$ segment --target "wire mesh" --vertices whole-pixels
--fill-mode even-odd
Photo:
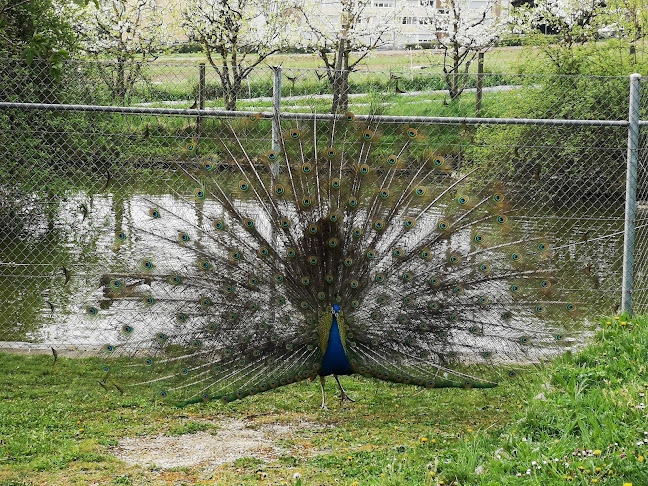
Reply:
[[[0,102],[93,105],[96,111],[0,109],[0,221],[0,301],[9,312],[0,313],[0,349],[26,347],[72,346],[76,349],[100,349],[116,331],[96,324],[85,325],[88,300],[110,306],[105,274],[123,269],[124,261],[165,249],[126,247],[116,243],[124,228],[138,219],[137,210],[150,198],[176,199],[181,191],[192,191],[180,175],[207,168],[226,182],[236,173],[236,167],[226,161],[223,146],[242,140],[258,171],[269,174],[275,169],[261,157],[272,149],[272,119],[273,103],[273,69],[259,68],[234,83],[239,87],[233,93],[213,67],[206,65],[204,100],[205,109],[235,108],[250,115],[234,118],[212,117],[189,114],[159,115],[106,113],[103,106],[196,108],[199,104],[199,65],[150,63],[143,65],[120,66],[114,63],[68,62],[60,80],[51,77],[46,63],[5,60],[0,63]],[[517,118],[543,120],[628,120],[628,79],[623,77],[488,75],[460,75],[453,79],[425,71],[331,73],[323,69],[282,69],[281,113],[340,114],[340,118],[316,121],[282,119],[279,129],[285,138],[293,129],[312,134],[311,144],[349,154],[358,137],[370,129],[375,160],[398,156],[402,177],[412,174],[421,163],[433,156],[443,157],[447,168],[441,178],[456,179],[469,175],[472,186],[502,188],[510,198],[516,223],[523,233],[550,240],[555,258],[545,271],[558,275],[554,301],[579,301],[589,314],[584,319],[617,312],[620,300],[627,137],[627,126],[555,126],[541,123],[499,124],[477,122],[383,121],[380,116]],[[639,159],[635,309],[642,312],[647,306],[645,216],[646,127],[642,128]],[[418,145],[403,149],[402,138],[413,128]],[[358,159],[339,162],[342,173],[357,169]],[[646,119],[648,90],[642,90],[642,119]],[[356,122],[351,114],[371,116],[367,121]],[[476,114],[476,97],[482,98],[482,110]]]

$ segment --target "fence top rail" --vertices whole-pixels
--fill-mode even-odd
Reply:
[[[247,117],[254,114],[271,120],[274,116],[272,112],[242,111],[233,111],[210,109],[192,109],[152,107],[63,104],[0,102],[0,109],[10,109],[60,111],[116,113],[140,115],[199,116],[203,117],[232,118]],[[626,127],[630,124],[627,120],[594,120],[560,119],[510,118],[452,117],[380,115],[355,115],[355,120],[360,121],[391,123],[448,124],[460,124],[475,125],[480,124],[505,125],[579,126]],[[282,112],[280,118],[288,120],[307,120],[314,121],[343,120],[347,118],[345,114]],[[648,125],[648,120],[638,122],[643,126]]]

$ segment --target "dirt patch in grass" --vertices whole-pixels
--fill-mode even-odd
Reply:
[[[188,468],[198,466],[217,466],[235,461],[242,458],[251,457],[267,462],[277,461],[286,451],[276,445],[273,441],[280,438],[294,437],[295,432],[304,428],[304,423],[294,424],[268,425],[258,428],[249,428],[250,423],[240,420],[231,419],[218,423],[219,429],[175,436],[164,435],[124,438],[110,451],[114,456],[130,464],[149,465],[164,469],[177,468]]]

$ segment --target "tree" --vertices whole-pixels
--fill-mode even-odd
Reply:
[[[102,0],[96,4],[92,4],[84,9],[78,9],[75,24],[80,37],[83,49],[94,58],[103,62],[97,64],[97,68],[103,81],[109,89],[112,99],[125,102],[132,93],[136,82],[143,78],[143,65],[156,59],[165,45],[167,31],[162,8],[153,0]]]
[[[388,33],[394,30],[396,16],[399,11],[395,0],[386,3],[392,5],[388,14],[379,14],[372,6],[372,0],[341,0],[341,9],[338,17],[333,20],[320,13],[321,6],[309,7],[300,7],[310,36],[305,45],[316,52],[324,63],[328,80],[331,86],[333,95],[332,113],[342,113],[348,111],[348,102],[349,74],[377,48],[384,44]]]
[[[453,100],[461,95],[466,86],[470,65],[480,52],[484,52],[494,45],[501,35],[502,28],[498,18],[494,15],[495,5],[495,0],[488,0],[478,9],[472,8],[470,0],[447,0],[441,9],[433,8],[428,5],[426,9],[428,16],[425,25],[429,25],[433,30],[443,54],[442,67],[450,98]]]
[[[291,40],[297,36],[296,24],[298,19],[297,11],[291,3],[283,0],[187,0],[181,7],[181,25],[189,40],[201,44],[210,65],[218,75],[222,86],[222,93],[226,110],[235,110],[242,83],[258,65],[271,55],[291,45]]]

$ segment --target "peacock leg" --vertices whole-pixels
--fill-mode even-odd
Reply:
[[[321,407],[323,410],[327,410],[329,408],[326,406],[325,399],[325,378],[324,376],[320,376],[320,380],[322,395],[322,402]]]
[[[346,401],[351,402],[355,402],[355,400],[351,399],[347,394],[340,382],[337,375],[333,375],[336,380],[340,389],[341,393],[340,397],[341,401],[342,402]]]

